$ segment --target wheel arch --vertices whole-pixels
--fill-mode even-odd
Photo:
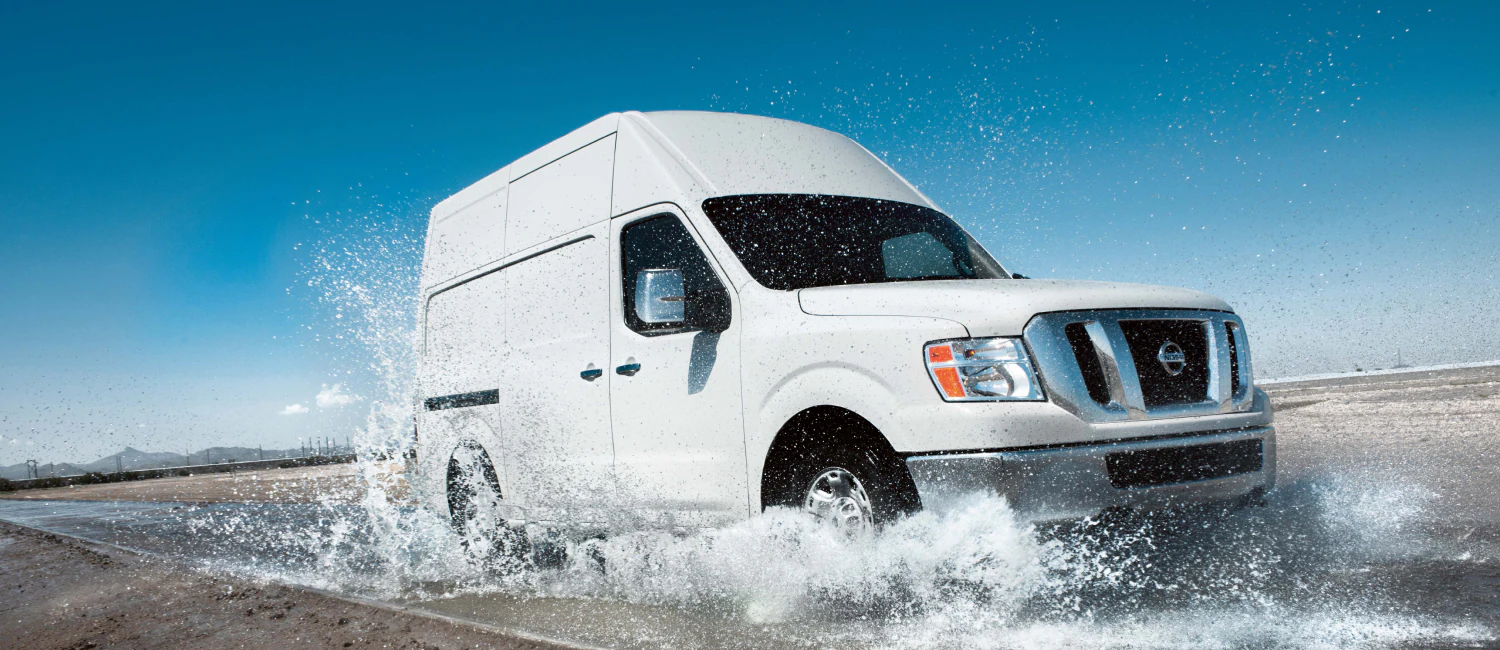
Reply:
[[[481,481],[500,498],[504,498],[504,493],[493,457],[482,443],[471,438],[460,438],[442,462],[443,472],[443,513],[450,518],[455,516],[453,509],[454,499],[462,495],[472,498],[476,488],[470,482]],[[460,456],[469,456],[461,461]],[[478,475],[471,474],[477,471]]]
[[[829,403],[802,409],[783,424],[773,439],[763,461],[760,473],[760,511],[770,506],[784,504],[801,486],[793,484],[793,471],[800,459],[813,450],[834,446],[854,447],[874,456],[900,484],[891,487],[912,497],[912,509],[921,509],[915,486],[906,468],[904,460],[877,426],[869,419],[849,409]]]

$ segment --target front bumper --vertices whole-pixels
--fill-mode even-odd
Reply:
[[[1240,429],[1187,435],[1003,451],[910,456],[906,462],[925,509],[942,511],[976,492],[1005,496],[1021,519],[1036,521],[1085,517],[1111,507],[1150,509],[1227,500],[1270,489],[1275,484],[1275,427],[1267,425]],[[1112,480],[1109,457],[1122,454],[1147,453],[1259,440],[1261,453],[1259,469],[1218,477],[1133,487],[1117,487],[1119,476]]]

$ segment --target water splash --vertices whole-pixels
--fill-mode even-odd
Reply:
[[[1040,548],[1027,527],[1019,525],[1003,499],[976,497],[942,516],[924,512],[899,522],[876,534],[850,536],[797,512],[778,509],[743,524],[683,537],[659,532],[638,532],[585,543],[574,549],[575,560],[559,582],[549,586],[552,593],[621,599],[635,602],[725,610],[754,622],[781,622],[798,619],[853,616],[903,620],[934,608],[1009,612],[1044,584]]]
[[[1003,498],[976,495],[948,513],[919,513],[873,534],[850,536],[793,511],[775,510],[740,524],[686,534],[639,530],[572,544],[564,567],[501,570],[468,554],[445,520],[421,509],[319,505],[267,516],[264,511],[209,509],[189,515],[196,539],[259,540],[253,551],[226,550],[208,561],[216,570],[409,603],[487,595],[505,598],[494,607],[523,607],[529,602],[600,602],[604,612],[626,605],[673,610],[704,624],[778,631],[815,645],[903,647],[1024,648],[1044,647],[1179,648],[1271,647],[1332,648],[1492,642],[1498,638],[1487,625],[1456,612],[1424,611],[1397,575],[1387,557],[1420,558],[1426,550],[1420,506],[1428,496],[1423,489],[1333,479],[1288,485],[1261,508],[1089,519],[1039,527],[1017,520]],[[651,637],[651,616],[632,617],[636,638]]]
[[[350,199],[354,206],[308,219],[313,231],[298,289],[312,303],[313,314],[306,326],[306,344],[325,356],[332,366],[347,374],[360,394],[370,396],[370,407],[354,441],[361,457],[395,457],[409,449],[416,372],[415,338],[419,296],[418,290],[426,220],[424,200],[398,199],[389,203],[364,189]]]

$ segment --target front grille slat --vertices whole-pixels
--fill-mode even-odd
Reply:
[[[1107,378],[1093,343],[1087,332],[1085,323],[1080,322],[1065,325],[1065,334],[1079,366],[1089,397],[1098,404],[1109,404],[1111,400]]]
[[[1241,384],[1239,351],[1236,337],[1238,326],[1230,321],[1224,324],[1226,329],[1227,345],[1230,363],[1231,394],[1236,395],[1240,394]]]
[[[1264,461],[1263,440],[1249,439],[1222,443],[1121,452],[1106,455],[1106,465],[1111,484],[1120,489],[1166,485],[1219,478],[1261,471]]]

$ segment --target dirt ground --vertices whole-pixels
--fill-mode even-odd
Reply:
[[[359,476],[359,467],[353,463],[318,466],[208,474],[115,483],[71,486],[0,493],[0,498],[36,500],[131,501],[208,503],[242,502],[263,503],[308,503],[313,502],[358,503],[363,495],[363,485]],[[395,492],[404,492],[404,481],[395,478],[393,466],[391,475]]]
[[[1420,485],[1441,496],[1439,502],[1449,518],[1500,521],[1500,500],[1493,495],[1500,486],[1500,366],[1269,385],[1265,387],[1273,400],[1278,438],[1278,483],[1286,483],[1321,471],[1365,480],[1388,479],[1404,485]]]
[[[159,560],[0,522],[0,646],[36,650],[83,650],[93,648],[215,649],[348,648],[404,648],[408,649],[491,648],[522,649],[567,647],[523,639],[508,633],[395,609],[339,599],[299,589],[212,577]]]

